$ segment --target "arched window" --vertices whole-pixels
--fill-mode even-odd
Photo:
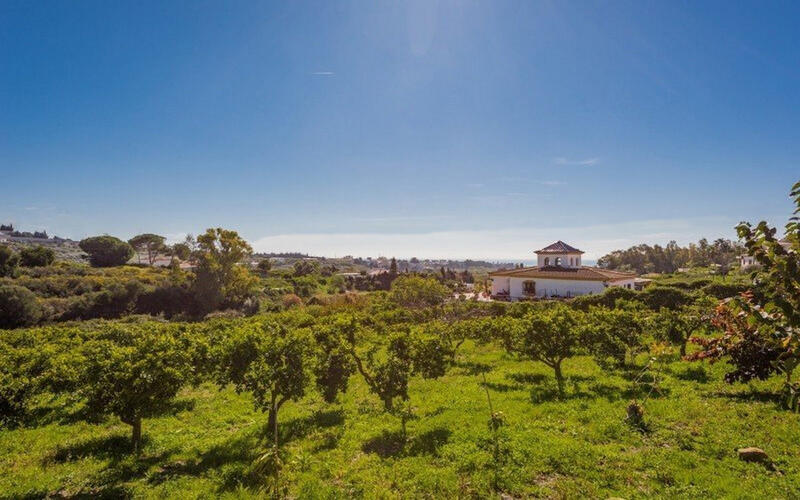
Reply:
[[[544,261],[544,265],[547,266],[550,264],[550,260],[549,257],[545,257]]]
[[[570,265],[571,267],[574,266],[574,258],[571,257],[570,260]]]
[[[561,257],[556,257],[555,260],[555,266],[561,266]]]

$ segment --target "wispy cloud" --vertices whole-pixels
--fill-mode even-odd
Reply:
[[[567,184],[565,183],[567,182],[550,180],[551,181],[537,181],[539,184],[549,186],[562,186]]]
[[[334,76],[335,74],[334,72],[326,71],[316,71],[311,73],[311,74],[317,76]]]
[[[423,215],[419,216],[386,216],[364,217],[359,217],[353,218],[354,221],[363,222],[411,222],[435,220],[450,219],[455,217],[451,215]]]
[[[555,164],[562,165],[588,166],[595,165],[599,163],[599,158],[591,158],[580,160],[573,160],[563,157],[558,157],[553,160]]]

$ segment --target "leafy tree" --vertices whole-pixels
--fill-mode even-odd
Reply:
[[[553,369],[557,383],[560,395],[564,396],[564,378],[562,370],[563,361],[573,356],[580,345],[581,337],[582,314],[571,309],[563,304],[555,303],[552,307],[539,311],[533,312],[521,319],[510,323],[510,330],[506,335],[506,348],[511,352],[530,359],[541,362]]]
[[[192,374],[191,357],[175,333],[175,329],[155,323],[136,324],[110,324],[84,345],[82,352],[85,359],[85,377],[80,390],[87,401],[87,407],[95,412],[113,414],[132,427],[132,447],[138,454],[141,444],[142,419],[154,416],[166,409],[177,393]]]
[[[270,259],[269,258],[265,258],[265,259],[260,260],[257,265],[257,269],[263,274],[261,275],[267,275],[270,271],[272,268],[272,263]]]
[[[191,249],[188,244],[184,243],[176,243],[171,246],[170,251],[171,255],[183,261],[185,261],[189,259],[191,255]]]
[[[90,262],[94,267],[111,267],[123,265],[133,256],[134,251],[131,245],[117,238],[106,235],[87,238],[79,242],[79,246],[85,253],[89,254]]]
[[[726,375],[726,382],[745,381],[755,378],[764,379],[774,373],[781,373],[785,376],[784,391],[787,406],[797,409],[800,398],[800,385],[792,379],[793,370],[800,362],[800,247],[800,181],[793,186],[790,194],[795,204],[795,211],[786,227],[784,240],[776,239],[776,230],[763,221],[755,226],[745,222],[737,226],[738,235],[744,242],[748,254],[754,256],[760,267],[753,275],[754,290],[723,302],[717,309],[711,323],[721,334],[711,338],[691,338],[697,343],[703,348],[689,359],[728,359],[735,369]]]
[[[43,314],[42,308],[33,292],[24,287],[13,285],[0,285],[0,328],[4,329],[32,325],[38,322],[41,318]]]
[[[383,403],[385,411],[400,418],[403,438],[407,436],[406,423],[413,415],[408,391],[409,381],[413,375],[418,374],[427,379],[439,378],[444,375],[452,357],[447,344],[440,336],[428,335],[418,332],[398,331],[382,332],[381,338],[385,338],[385,344],[372,343],[366,352],[360,352],[356,347],[356,334],[370,331],[352,325],[346,330],[351,354],[356,364],[357,369],[364,379],[371,392],[380,398]]]
[[[310,377],[311,356],[313,349],[313,340],[307,328],[290,328],[274,321],[251,322],[237,328],[223,346],[218,379],[221,384],[232,383],[237,392],[249,391],[253,395],[256,408],[268,412],[268,428],[274,431],[277,439],[278,412],[287,401],[300,399],[305,393]]]
[[[723,302],[718,306],[710,320],[711,327],[720,334],[712,337],[691,337],[691,341],[701,346],[702,350],[687,356],[691,361],[706,360],[712,363],[726,358],[733,369],[724,375],[727,383],[741,382],[745,383],[755,379],[764,380],[776,373],[786,373],[789,382],[794,363],[783,345],[781,339],[775,337],[752,322],[736,302]]]
[[[686,355],[686,347],[690,337],[705,324],[707,320],[696,310],[687,309],[677,310],[663,308],[649,320],[648,325],[651,329],[655,338],[669,343],[678,346],[682,357]]]
[[[623,366],[633,361],[638,350],[642,345],[642,322],[638,311],[621,308],[610,309],[602,307],[594,307],[589,310],[584,329],[586,344],[591,350],[598,364],[605,365],[609,359],[618,366]]]
[[[0,245],[0,277],[13,277],[16,273],[20,259],[19,255],[6,245]]]
[[[598,259],[598,266],[610,269],[633,271],[641,274],[646,273],[672,273],[683,267],[704,267],[714,264],[721,266],[729,266],[742,251],[742,246],[729,240],[719,239],[709,243],[706,239],[702,239],[685,247],[681,247],[674,241],[669,242],[664,248],[659,245],[650,246],[645,244],[636,245],[625,250],[617,250]]]
[[[394,302],[401,306],[413,309],[436,306],[443,304],[451,295],[450,290],[435,279],[431,278],[425,278],[413,275],[405,275],[399,277],[391,283],[391,297]]]
[[[298,260],[293,265],[293,277],[302,277],[319,273],[319,263],[313,260]]]
[[[55,258],[55,254],[53,250],[40,245],[33,247],[26,247],[21,250],[19,254],[20,258],[20,264],[25,267],[41,267],[48,266],[54,262]]]
[[[350,346],[347,339],[351,333],[349,329],[356,328],[355,322],[341,315],[335,315],[329,319],[321,321],[314,326],[313,331],[315,343],[315,360],[313,369],[316,385],[326,401],[330,403],[335,401],[337,394],[346,391],[349,378],[355,370],[354,360],[350,353]]]
[[[137,256],[142,252],[146,253],[148,259],[148,263],[152,266],[159,253],[165,252],[167,249],[165,242],[166,238],[156,234],[147,233],[136,235],[127,242],[137,251]]]
[[[200,305],[208,312],[222,308],[240,308],[254,295],[258,280],[240,263],[252,254],[252,248],[234,231],[218,228],[207,230],[204,234],[197,237],[198,249],[195,253],[197,259],[196,278],[194,282],[194,291]]]
[[[18,424],[27,414],[34,397],[46,391],[55,394],[74,391],[78,386],[82,363],[78,352],[83,339],[80,329],[73,327],[46,327],[34,329],[7,331],[0,338],[0,426],[12,426]]]

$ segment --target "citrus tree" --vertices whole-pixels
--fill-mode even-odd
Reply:
[[[655,314],[649,319],[647,324],[656,339],[668,342],[674,346],[678,346],[681,358],[686,355],[686,350],[689,339],[695,332],[705,325],[707,321],[703,314],[698,309],[686,308],[676,310],[665,308],[661,308],[659,312]]]
[[[540,362],[553,369],[560,395],[564,396],[564,378],[562,370],[562,364],[564,360],[574,356],[580,346],[583,318],[581,313],[559,303],[555,303],[547,309],[531,312],[522,318],[502,321],[503,329],[502,335],[507,349],[511,352],[525,358]]]
[[[267,427],[275,434],[275,444],[277,444],[278,413],[282,406],[290,400],[298,400],[304,396],[310,379],[311,357],[313,350],[313,339],[308,328],[292,328],[273,320],[249,321],[233,328],[221,348],[217,378],[221,385],[231,383],[237,392],[251,392],[256,408],[268,413]]]
[[[622,367],[633,362],[636,354],[642,347],[642,337],[644,313],[633,308],[618,308],[610,309],[603,307],[591,307],[587,315],[584,329],[586,345],[591,351],[598,363],[605,366],[610,363],[618,367]]]
[[[410,405],[409,382],[413,375],[419,375],[427,379],[439,378],[444,375],[452,357],[448,342],[440,336],[428,334],[418,329],[411,331],[403,329],[365,328],[354,323],[346,330],[351,354],[358,370],[372,393],[379,397],[383,404],[385,411],[400,418],[403,438],[407,435],[406,422],[414,415]]]
[[[186,381],[190,379],[192,371],[191,358],[172,326],[151,322],[137,324],[108,323],[86,342],[81,350],[84,365],[83,376],[79,391],[86,399],[88,408],[98,413],[115,415],[132,428],[132,445],[137,454],[140,449],[142,437],[142,419],[157,415],[167,408]]]

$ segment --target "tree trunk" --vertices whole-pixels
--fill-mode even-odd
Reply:
[[[559,361],[554,364],[553,366],[560,396],[563,397],[564,395],[564,380],[561,368],[561,362]]]
[[[141,418],[137,418],[130,424],[132,427],[132,444],[134,452],[138,455],[140,451],[142,437],[141,428]]]
[[[277,409],[276,404],[277,403],[273,402],[269,409],[268,416],[268,421],[267,426],[268,432],[273,432],[273,444],[277,445],[278,441],[277,422]]]
[[[687,340],[683,340],[685,341],[680,345],[680,356],[682,359],[685,355],[686,357]]]

